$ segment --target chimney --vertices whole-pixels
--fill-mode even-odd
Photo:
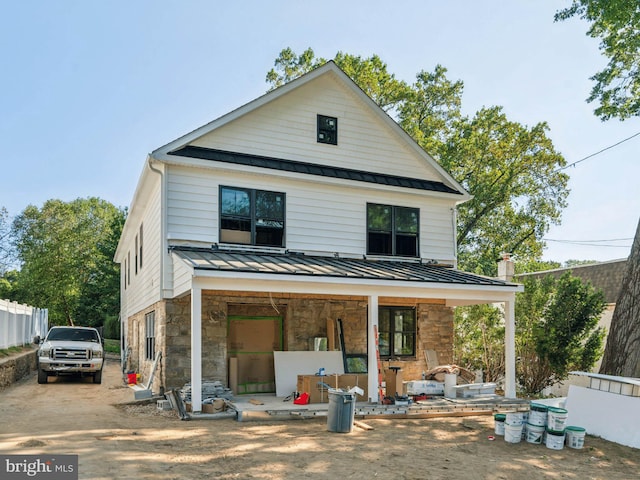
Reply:
[[[515,269],[514,263],[511,259],[511,254],[503,252],[501,255],[502,257],[498,264],[498,279],[509,282],[511,281],[514,275]]]

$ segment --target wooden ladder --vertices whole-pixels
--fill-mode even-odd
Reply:
[[[376,355],[378,371],[378,387],[379,403],[383,403],[384,395],[382,385],[382,366],[380,358],[379,345],[379,341],[378,328],[374,324],[374,335],[375,339]]]

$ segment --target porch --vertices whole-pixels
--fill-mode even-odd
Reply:
[[[359,320],[362,344],[368,372],[379,372],[379,353],[376,340],[379,322],[378,311],[384,305],[399,305],[412,306],[424,304],[437,305],[447,309],[457,306],[484,303],[500,303],[504,305],[506,334],[505,339],[506,372],[505,379],[505,397],[515,398],[514,309],[515,293],[522,290],[521,286],[508,282],[461,272],[451,267],[418,260],[351,258],[297,254],[231,252],[212,249],[172,248],[176,265],[188,271],[187,282],[183,286],[190,301],[190,374],[193,391],[193,412],[201,412],[202,400],[200,393],[204,371],[209,375],[212,369],[203,369],[203,348],[218,348],[209,335],[202,335],[206,328],[203,323],[212,317],[203,306],[204,299],[210,298],[211,294],[264,295],[272,305],[277,297],[288,297],[333,299],[342,298],[358,299],[362,315]],[[368,375],[368,402],[377,406],[381,401],[378,395],[378,375]],[[220,341],[227,345],[228,332],[224,326],[227,316],[216,331]],[[414,405],[410,410],[412,415],[430,414]],[[363,409],[361,414],[378,414],[381,410]],[[409,415],[409,411],[392,413],[384,409],[383,414]],[[295,331],[289,330],[290,338],[297,338]],[[248,412],[254,411],[253,406],[240,410]],[[416,343],[424,339],[417,336],[421,331],[418,327]],[[282,350],[291,350],[292,341]],[[493,406],[484,408],[489,413],[493,410]],[[420,355],[415,355],[417,361],[421,361]]]

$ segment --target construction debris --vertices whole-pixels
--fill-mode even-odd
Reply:
[[[224,387],[220,381],[202,381],[202,395],[201,397],[204,404],[209,399],[223,398],[230,401],[233,397],[233,393],[231,389]],[[184,403],[190,403],[192,396],[191,383],[186,383],[180,391],[180,395]]]

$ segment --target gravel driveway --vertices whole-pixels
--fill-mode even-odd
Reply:
[[[233,419],[180,421],[174,412],[159,412],[153,404],[133,405],[133,392],[124,385],[117,359],[107,363],[102,385],[94,385],[89,378],[50,378],[48,385],[38,385],[35,374],[0,392],[0,454],[73,454],[79,457],[79,478],[96,480],[129,479],[219,479],[246,478],[276,480],[308,478],[319,479],[349,478],[356,479],[489,479],[529,480],[543,478],[626,480],[637,477],[640,466],[640,451],[588,436],[583,450],[551,450],[542,445],[505,443],[500,436],[492,440],[493,420],[488,416],[421,420],[365,420],[374,430],[355,429],[349,434],[326,432],[326,419],[271,422],[238,422]]]

